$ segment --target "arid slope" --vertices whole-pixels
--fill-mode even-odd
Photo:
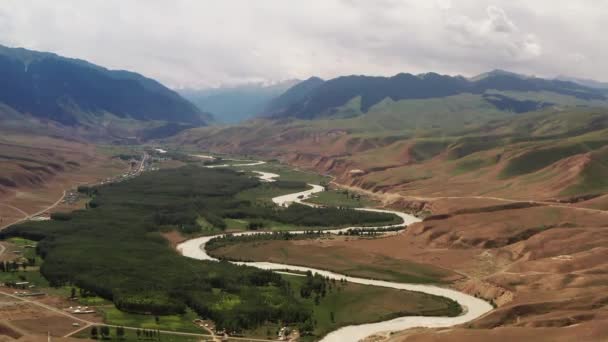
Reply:
[[[452,285],[466,292],[483,297],[497,305],[497,309],[468,325],[442,331],[413,330],[394,335],[390,339],[396,341],[454,341],[521,340],[570,341],[574,336],[581,341],[608,340],[608,220],[608,113],[600,109],[567,109],[524,114],[507,119],[484,122],[457,132],[406,127],[378,131],[354,124],[371,118],[365,116],[350,120],[284,121],[262,120],[243,126],[189,130],[171,141],[175,144],[216,152],[250,154],[282,160],[292,165],[336,176],[335,183],[353,190],[362,191],[381,199],[384,205],[416,213],[427,218],[399,235],[378,239],[285,242],[280,248],[292,258],[302,254],[303,249],[318,250],[331,248],[335,258],[358,254],[403,261],[403,268],[413,263],[432,265],[458,273],[464,277]],[[249,250],[246,256],[263,255]]]
[[[0,227],[37,212],[51,205],[61,198],[63,191],[78,185],[97,181],[124,171],[127,167],[127,163],[120,161],[100,152],[96,146],[80,142],[72,141],[40,135],[27,135],[5,134],[0,140],[0,215],[2,219]]]

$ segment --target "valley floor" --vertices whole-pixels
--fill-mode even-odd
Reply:
[[[382,238],[370,239],[346,237],[300,241],[279,241],[247,243],[224,247],[213,251],[214,255],[234,257],[238,255],[244,259],[313,266],[318,265],[347,274],[392,280],[432,273],[440,277],[433,280],[453,280],[451,286],[494,303],[498,308],[474,321],[459,327],[441,330],[441,335],[430,329],[413,329],[387,337],[376,337],[393,341],[511,341],[515,340],[562,341],[599,341],[608,339],[608,224],[608,211],[602,210],[606,195],[592,200],[597,205],[581,204],[567,204],[545,201],[526,201],[478,196],[442,197],[435,198],[386,193],[377,194],[354,187],[346,187],[352,192],[356,191],[381,201],[387,207],[423,214],[427,219],[411,226],[403,233]]]

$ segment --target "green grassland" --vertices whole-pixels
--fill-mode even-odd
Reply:
[[[564,195],[573,195],[582,193],[597,194],[608,190],[608,148],[601,149],[592,153],[590,162],[587,167],[582,173],[582,177],[579,182],[567,188],[563,192]]]
[[[175,331],[180,332],[205,333],[205,331],[195,325],[192,320],[199,318],[197,314],[188,308],[183,314],[157,316],[131,313],[121,311],[113,306],[105,306],[99,308],[104,320],[104,323],[108,324],[121,326],[136,327],[144,329]]]
[[[370,199],[369,197],[350,192],[346,190],[330,190],[321,192],[314,195],[310,198],[306,200],[306,202],[326,206],[343,207],[348,208],[371,207],[378,204],[378,203]]]
[[[311,127],[316,128],[338,127],[362,134],[386,134],[390,132],[400,131],[402,135],[404,131],[416,134],[426,133],[441,130],[445,132],[456,132],[468,128],[477,126],[481,123],[492,120],[505,118],[513,114],[506,112],[502,112],[483,99],[482,95],[462,94],[443,98],[412,100],[406,100],[394,101],[388,98],[371,107],[367,113],[354,117],[350,115],[342,119],[327,119],[315,120],[310,123]],[[340,117],[340,110],[349,113],[353,113],[355,103],[353,102],[342,108],[338,108],[336,116]]]

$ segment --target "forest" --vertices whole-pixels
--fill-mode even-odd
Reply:
[[[304,209],[310,216],[325,217],[333,223],[356,224],[358,219],[369,222],[388,219],[380,216],[350,215],[344,211],[297,208],[291,212],[285,209],[257,208],[247,201],[235,199],[235,194],[260,185],[257,179],[226,169],[211,169],[193,166],[186,166],[181,168],[150,172],[124,182],[83,189],[92,196],[87,209],[56,215],[49,221],[27,222],[9,228],[0,233],[0,238],[21,237],[38,241],[36,252],[44,259],[40,271],[52,285],[73,285],[112,301],[120,310],[158,315],[179,313],[190,307],[203,317],[213,319],[218,327],[236,331],[255,327],[267,321],[289,323],[309,324],[311,312],[299,302],[279,274],[224,262],[204,262],[183,257],[173,250],[162,234],[185,225],[196,226],[198,217],[205,217],[208,222],[223,222],[224,217],[233,216],[235,212],[246,212],[253,217],[271,217],[276,220],[293,220],[301,215]]]

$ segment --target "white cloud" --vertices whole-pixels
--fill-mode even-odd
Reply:
[[[474,59],[481,53],[485,59],[491,58],[498,64],[504,59],[519,60],[531,59],[540,57],[542,53],[542,46],[533,33],[522,32],[507,15],[503,9],[495,6],[489,6],[486,10],[486,16],[477,20],[454,10],[445,10],[443,14],[444,20],[444,27],[451,42],[466,50],[465,54]]]
[[[442,10],[447,10],[451,8],[452,8],[452,1],[450,0],[436,0],[437,6]]]
[[[485,30],[492,32],[504,33],[507,34],[518,30],[514,23],[507,16],[503,9],[495,6],[488,6],[487,11],[488,16],[488,20],[484,21]]]
[[[0,4],[0,44],[17,45],[85,59],[108,67],[135,70],[172,86],[206,87],[223,83],[266,82],[316,75],[327,78],[347,74],[391,75],[400,72],[435,72],[471,75],[495,68],[540,75],[568,74],[575,76],[608,79],[608,45],[603,33],[604,18],[608,16],[608,2],[599,0],[575,2],[564,0],[442,0],[430,1],[408,0],[326,0],[298,1],[270,0],[259,1],[241,0],[206,1],[190,0],[3,0]],[[575,53],[585,58],[571,58]]]

